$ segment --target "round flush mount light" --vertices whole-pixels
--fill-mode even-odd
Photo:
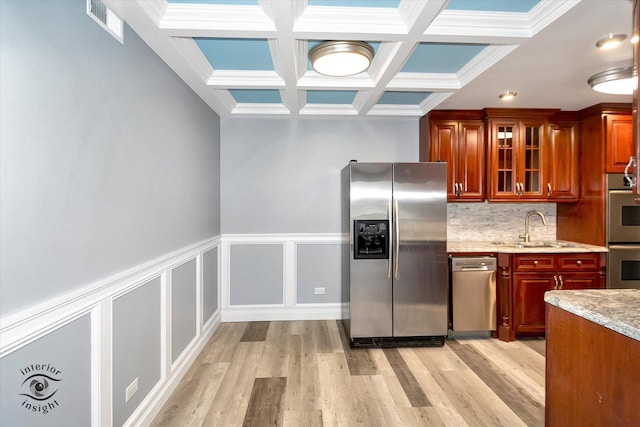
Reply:
[[[368,43],[361,41],[326,41],[312,48],[308,54],[309,59],[315,71],[321,74],[329,76],[340,77],[355,75],[366,70],[370,64],[374,54],[374,50]]]
[[[505,91],[499,95],[499,98],[504,101],[509,101],[513,100],[517,95],[517,92],[513,91]]]
[[[626,38],[626,34],[609,34],[609,35],[600,39],[596,43],[596,47],[607,50],[612,49],[620,45]]]
[[[588,83],[592,88],[594,90],[602,93],[624,95],[632,95],[634,82],[632,70],[632,67],[624,67],[618,68],[609,69],[593,75],[588,79]]]

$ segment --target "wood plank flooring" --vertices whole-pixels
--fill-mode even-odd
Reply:
[[[447,339],[444,347],[373,349],[350,349],[340,320],[310,321],[223,323],[219,328],[153,422],[152,426],[385,426],[544,426],[544,339],[523,340],[507,343],[489,338],[467,338]]]

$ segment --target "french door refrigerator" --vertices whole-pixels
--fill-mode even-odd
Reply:
[[[449,286],[446,240],[447,191],[446,163],[361,163],[352,161],[342,170],[342,233],[349,236],[349,243],[343,246],[343,285],[347,302],[343,315],[345,331],[352,346],[365,345],[372,346],[419,345],[442,345],[448,332],[448,308]]]

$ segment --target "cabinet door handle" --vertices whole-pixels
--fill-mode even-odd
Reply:
[[[581,260],[579,260],[576,262],[577,266],[582,266],[582,264],[583,264]]]
[[[534,266],[538,266],[539,262],[538,260],[534,260],[533,263]]]
[[[458,183],[459,193],[460,196],[463,196],[464,194],[463,184],[462,183]]]
[[[550,197],[552,193],[552,188],[551,183],[548,183],[547,185],[547,189],[548,191],[547,196]]]
[[[558,278],[559,277],[554,275],[554,279],[555,283],[554,290],[557,290],[559,286]]]
[[[560,285],[559,289],[562,289],[564,285],[563,277],[562,276],[558,276],[560,281]]]
[[[454,195],[457,196],[458,196],[458,183],[454,183],[453,190]]]

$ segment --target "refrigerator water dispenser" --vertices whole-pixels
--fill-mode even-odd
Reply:
[[[389,255],[389,243],[388,236],[389,220],[354,220],[354,259],[388,259]]]

